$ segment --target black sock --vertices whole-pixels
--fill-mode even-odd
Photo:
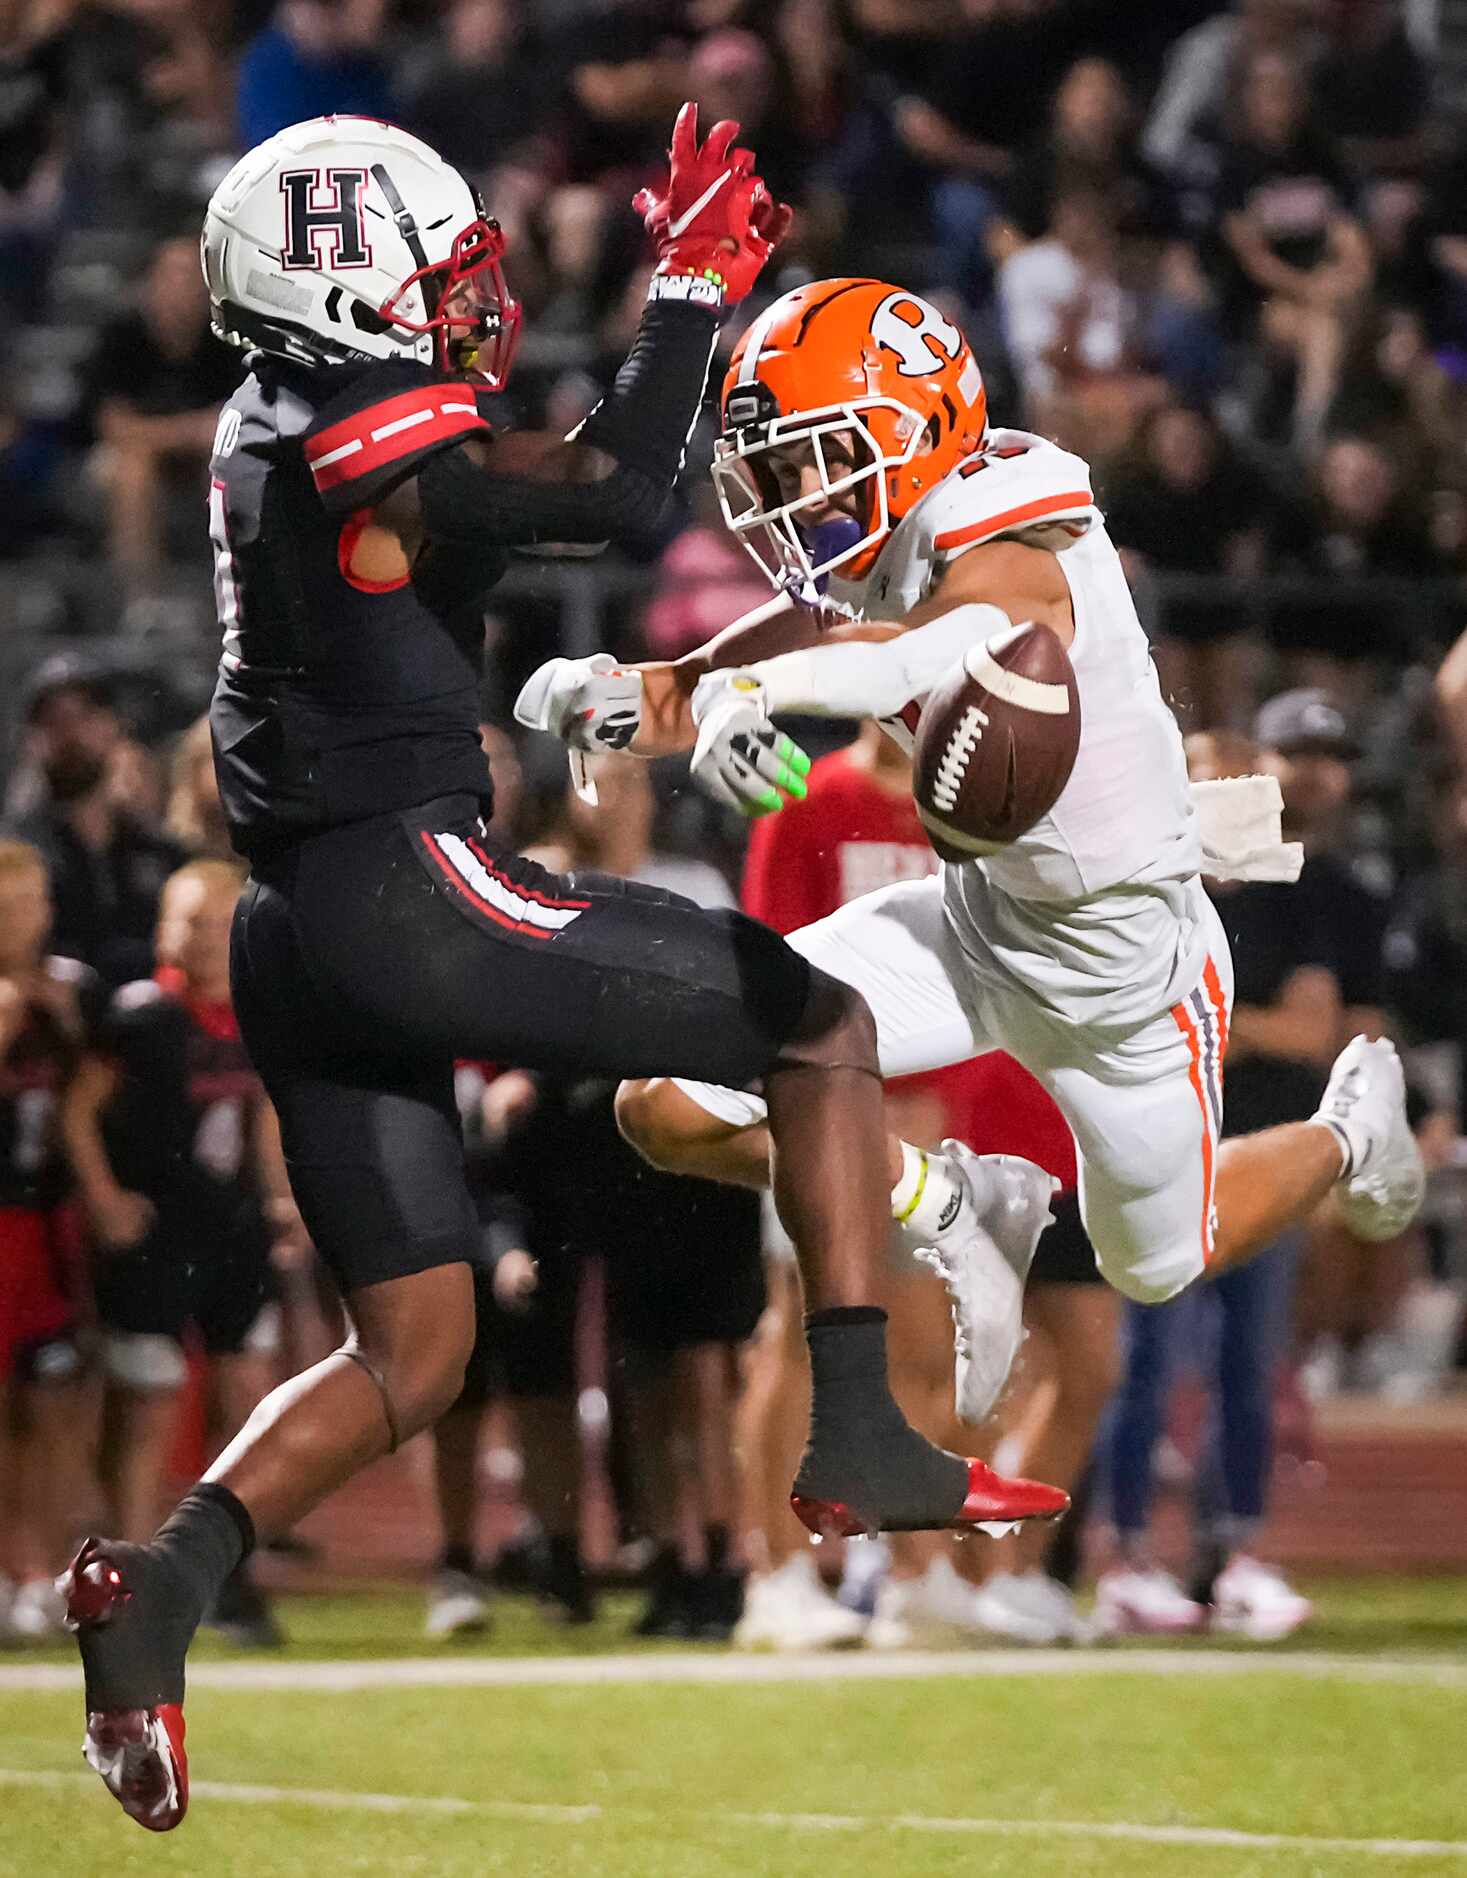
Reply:
[[[473,1548],[466,1544],[451,1544],[444,1547],[439,1560],[439,1570],[447,1572],[454,1572],[472,1576],[476,1569]]]
[[[575,1534],[548,1534],[547,1539],[547,1549],[552,1569],[564,1573],[581,1571],[581,1563],[578,1539]]]
[[[725,1572],[729,1567],[730,1534],[727,1526],[721,1523],[714,1523],[705,1527],[705,1552],[706,1570],[710,1572]]]
[[[1188,1594],[1198,1603],[1209,1605],[1213,1602],[1215,1582],[1225,1568],[1229,1555],[1228,1548],[1215,1539],[1204,1539],[1198,1543],[1187,1586]]]
[[[805,1318],[812,1382],[811,1436],[796,1481],[796,1492],[807,1497],[843,1502],[873,1526],[894,1530],[945,1523],[959,1511],[967,1494],[968,1471],[964,1461],[934,1446],[909,1425],[888,1389],[885,1337],[886,1313],[873,1306],[816,1311]]]
[[[97,1559],[83,1568],[89,1574],[105,1563],[119,1575],[129,1594],[113,1607],[105,1622],[81,1625],[78,1632],[89,1710],[147,1709],[183,1701],[186,1653],[197,1626],[223,1586],[254,1546],[254,1527],[248,1511],[228,1489],[213,1483],[202,1483],[184,1497],[147,1546],[101,1540],[96,1545]]]
[[[1057,1523],[1043,1559],[1042,1569],[1046,1575],[1074,1592],[1080,1581],[1085,1528],[1092,1500],[1095,1476],[1094,1462],[1086,1465],[1073,1490],[1071,1509]]]
[[[200,1615],[211,1606],[222,1584],[254,1548],[255,1538],[252,1517],[232,1492],[217,1483],[201,1483],[188,1493],[154,1536],[150,1549],[170,1565],[194,1598]]]

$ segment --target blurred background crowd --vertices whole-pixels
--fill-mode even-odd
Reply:
[[[798,1290],[776,1225],[744,1196],[642,1170],[616,1135],[609,1088],[532,1079],[511,1065],[463,1065],[460,1096],[484,1214],[479,1347],[464,1400],[400,1467],[374,1559],[435,1556],[427,1622],[438,1636],[486,1622],[489,1573],[582,1620],[606,1577],[640,1572],[651,1634],[809,1646],[982,1634],[1045,1642],[1102,1628],[1285,1635],[1310,1614],[1269,1555],[1268,1489],[1282,1464],[1311,1479],[1319,1403],[1416,1409],[1461,1385],[1467,1236],[1461,1119],[1467,1059],[1467,60],[1467,5],[1435,0],[620,0],[0,0],[0,725],[6,782],[0,869],[0,1642],[47,1635],[56,1615],[47,1584],[80,1520],[134,1537],[267,1387],[330,1347],[340,1316],[290,1203],[272,1122],[228,1012],[227,923],[237,889],[200,716],[217,656],[202,496],[213,423],[241,362],[211,335],[195,249],[203,201],[241,148],[323,110],[383,115],[423,135],[475,180],[509,235],[508,272],[528,325],[502,421],[569,428],[594,403],[633,335],[650,260],[629,197],[657,175],[677,104],[736,119],[798,224],[753,301],[825,273],[881,275],[926,292],[965,327],[983,364],[995,421],[1035,427],[1087,455],[1199,778],[1271,767],[1309,861],[1298,887],[1218,889],[1240,967],[1227,1081],[1235,1132],[1309,1114],[1339,1043],[1362,1028],[1405,1044],[1433,1183],[1424,1226],[1387,1249],[1356,1246],[1329,1215],[1253,1267],[1168,1308],[1127,1308],[1097,1283],[1073,1202],[1073,1145],[1033,1085],[1002,1058],[892,1091],[907,1136],[1029,1154],[1067,1186],[1035,1273],[1022,1371],[990,1436],[1008,1464],[1075,1488],[1078,1508],[1052,1544],[1028,1534],[1000,1566],[915,1539],[812,1559],[783,1503],[803,1419]],[[606,760],[597,813],[566,793],[560,751],[520,747],[502,725],[521,677],[553,651],[676,656],[768,595],[718,523],[705,475],[711,415],[663,532],[619,556],[515,570],[494,596],[484,735],[503,830],[555,865],[593,865],[745,906],[785,930],[936,862],[918,830],[900,757],[873,732],[815,727],[811,801],[749,832],[688,791],[679,766]],[[892,1267],[896,1380],[928,1428],[951,1416],[950,1334],[940,1285]],[[258,1584],[242,1579],[217,1614],[239,1640],[269,1643],[277,1627]],[[1074,1587],[1103,1565],[1094,1614],[1079,1617]],[[1153,1535],[1153,1486],[1173,1523]]]

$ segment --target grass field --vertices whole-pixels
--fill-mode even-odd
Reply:
[[[964,1675],[862,1674],[862,1659],[845,1659],[833,1676],[763,1682],[758,1675],[802,1676],[785,1658],[738,1667],[722,1653],[627,1652],[624,1604],[587,1633],[553,1630],[522,1605],[506,1603],[492,1637],[433,1658],[464,1683],[424,1687],[419,1602],[401,1593],[300,1599],[286,1607],[293,1642],[282,1657],[242,1664],[215,1645],[201,1647],[188,1706],[196,1801],[180,1832],[158,1840],[129,1825],[91,1776],[78,1777],[79,1703],[63,1652],[0,1658],[0,1875],[169,1873],[244,1878],[349,1873],[591,1878],[810,1878],[836,1871],[899,1878],[936,1874],[1125,1874],[1127,1878],[1273,1878],[1467,1872],[1467,1617],[1460,1579],[1316,1585],[1321,1618],[1302,1640],[1277,1652],[1211,1648],[963,1657]],[[215,1686],[268,1673],[280,1687]],[[527,1687],[479,1681],[514,1674],[543,1679]]]

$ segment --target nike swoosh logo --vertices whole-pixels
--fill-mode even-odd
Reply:
[[[668,238],[675,238],[681,235],[697,216],[710,202],[732,175],[732,171],[725,171],[712,183],[684,214],[668,225]]]

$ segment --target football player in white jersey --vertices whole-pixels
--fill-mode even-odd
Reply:
[[[764,814],[800,789],[794,749],[770,721],[781,714],[876,717],[909,743],[925,693],[970,648],[1027,621],[1045,624],[1066,646],[1078,680],[1082,731],[1073,773],[1051,812],[1024,837],[931,877],[870,894],[790,938],[797,950],[862,992],[875,1015],[883,1073],[903,1075],[1003,1047],[1052,1093],[1077,1138],[1084,1220],[1104,1275],[1130,1298],[1156,1302],[1260,1249],[1337,1187],[1343,1212],[1362,1237],[1399,1233],[1418,1210],[1425,1177],[1405,1119],[1402,1068],[1391,1044],[1357,1038],[1339,1056],[1314,1120],[1219,1141],[1233,978],[1227,941],[1199,874],[1291,878],[1298,864],[1281,846],[1266,783],[1220,799],[1189,790],[1181,741],[1082,460],[1034,434],[989,428],[982,375],[960,330],[923,299],[887,283],[842,278],[809,284],[779,299],[744,334],[725,379],[714,473],[727,522],[791,601],[735,626],[679,663],[618,669],[607,656],[542,666],[521,695],[520,717],[588,749],[609,734],[651,755],[692,747],[694,776],[719,799]],[[950,1282],[959,1326],[959,1412],[978,1420],[991,1408],[1019,1342],[1022,1281],[1047,1214],[1048,1181],[1036,1168],[946,1144],[936,1157],[891,1140],[892,1214]],[[625,1132],[657,1165],[716,1178],[767,1185],[768,1146],[758,1094],[666,1079],[624,1085],[618,1108]]]

